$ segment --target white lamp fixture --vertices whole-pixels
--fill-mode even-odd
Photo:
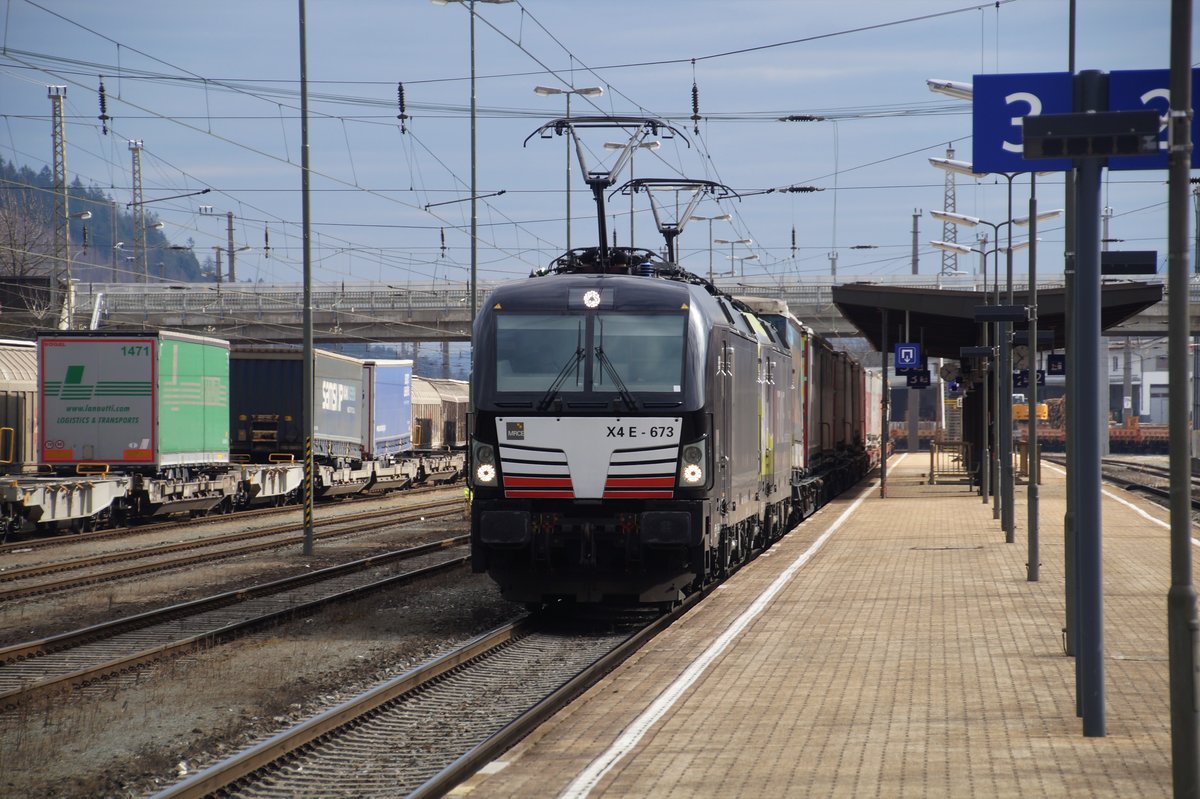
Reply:
[[[973,100],[973,84],[965,82],[943,79],[928,79],[926,82],[928,87],[931,91],[962,100]]]

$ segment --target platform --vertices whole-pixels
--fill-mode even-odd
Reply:
[[[929,457],[892,456],[885,499],[876,479],[868,481],[816,514],[707,598],[704,603],[524,741],[452,792],[452,796],[490,797],[1018,797],[1163,797],[1171,794],[1170,734],[1165,599],[1169,585],[1167,511],[1108,487],[1103,499],[1107,737],[1085,738],[1076,712],[1074,660],[1065,655],[1062,525],[1066,486],[1063,470],[1047,464],[1040,492],[1041,581],[1026,582],[1025,489],[1017,489],[1017,544],[1008,544],[988,505],[963,485],[928,485]]]

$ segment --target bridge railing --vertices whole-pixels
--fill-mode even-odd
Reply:
[[[116,313],[222,313],[260,312],[273,313],[300,312],[303,308],[303,291],[293,286],[239,284],[228,286],[209,284],[176,285],[132,284],[88,284],[77,287],[76,311],[90,313],[102,300],[104,311]],[[453,312],[467,307],[470,290],[457,288],[419,289],[356,285],[333,289],[324,288],[312,290],[313,309],[368,313],[372,311],[435,310]]]
[[[295,284],[256,284],[76,283],[76,318],[80,324],[93,315],[100,304],[101,319],[135,318],[146,324],[215,325],[269,321],[279,325],[281,316],[299,318],[303,310],[303,289]],[[422,324],[454,326],[453,335],[461,335],[469,316],[469,288],[464,284],[391,284],[378,282],[326,284],[315,285],[312,292],[313,309],[340,322],[350,320],[363,325],[404,321],[414,315],[422,318]],[[835,283],[829,276],[780,278],[718,278],[717,285],[732,294],[782,297],[804,321],[833,335],[847,335],[852,329],[833,304],[832,289]],[[994,283],[986,285],[978,275],[939,276],[881,275],[848,282],[865,282],[894,287],[982,291],[994,291]],[[1192,276],[1189,299],[1193,307],[1200,307],[1200,276]],[[1062,286],[1062,275],[1039,279],[1039,289],[1049,289]],[[480,282],[478,294],[479,305],[500,282]],[[1027,281],[1016,281],[1014,290],[1025,291]],[[1150,282],[1164,280],[1166,276],[1151,276]]]
[[[103,296],[106,309],[113,311],[136,311],[149,310],[201,312],[218,308],[233,311],[302,309],[303,292],[296,284],[193,284],[87,283],[76,286],[76,308],[81,311],[94,309],[98,297]],[[850,282],[867,282],[887,286],[960,290],[993,291],[995,283],[985,286],[978,276],[879,275],[867,277],[859,281],[834,281],[829,276],[783,279],[716,279],[717,286],[733,294],[781,297],[797,307],[820,307],[832,304],[832,286]],[[313,307],[328,310],[354,307],[364,309],[438,309],[446,311],[467,310],[469,288],[417,284],[400,286],[383,283],[342,284],[336,287],[325,284],[312,290]],[[1052,289],[1063,285],[1062,276],[1052,276],[1038,281],[1039,289]],[[1190,302],[1200,302],[1200,276],[1193,276],[1190,287]],[[479,284],[479,297],[481,301],[499,282]],[[1015,281],[1013,290],[1024,291],[1029,287],[1027,281]],[[1147,282],[1155,282],[1164,276],[1150,276]]]

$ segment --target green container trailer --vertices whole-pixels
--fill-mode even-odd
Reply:
[[[38,454],[43,465],[80,471],[126,470],[134,466],[151,472],[169,467],[229,462],[229,342],[169,331],[125,333],[88,331],[41,333],[37,339],[41,437]]]

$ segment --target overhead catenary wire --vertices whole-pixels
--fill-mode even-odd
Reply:
[[[413,176],[414,185],[403,188],[408,194],[397,197],[410,207],[423,206],[430,199],[452,196],[457,193],[465,197],[466,189],[444,188],[445,181],[439,179],[438,169],[428,168],[430,164],[436,164],[458,179],[452,168],[452,160],[446,157],[446,149],[441,143],[433,139],[426,139],[422,145],[414,144],[411,150],[405,149],[405,157],[414,152],[412,163],[425,167],[424,172],[434,181],[443,185],[436,188],[431,186],[429,181],[416,176],[417,169],[410,169],[409,174]],[[329,93],[330,102],[351,105],[363,102],[375,103],[379,105],[380,114],[333,113],[326,116],[326,119],[335,120],[343,127],[359,123],[375,125],[388,125],[399,128],[396,122],[394,100],[390,95],[397,83],[393,80],[365,81],[330,81],[329,85],[339,84],[348,85],[377,85],[387,88],[386,92],[381,92],[381,99],[356,97],[352,88],[349,93],[339,93],[335,91]],[[697,162],[682,160],[689,154],[670,153],[666,155],[675,156],[670,162],[674,169],[685,163],[689,164],[689,169],[682,169],[674,174],[695,174],[697,163],[705,178],[720,177],[720,160],[707,151],[707,136],[697,136],[700,146],[700,156]],[[212,94],[215,100],[217,93],[232,90],[220,84],[223,79],[238,83],[239,92],[249,87],[255,91],[269,88],[272,92],[276,89],[289,90],[285,81],[273,86],[266,84],[250,87],[243,78],[224,79],[212,76],[201,76],[197,78],[182,76],[177,83],[191,83],[199,91]],[[511,223],[497,221],[490,226],[482,225],[480,231],[503,228],[506,224],[511,224],[514,235],[518,236],[522,232],[536,239],[540,238],[545,247],[550,248],[553,244],[543,236],[539,237],[539,230],[536,226],[554,217],[550,215],[542,215],[535,219],[529,218],[514,219]],[[712,121],[721,121],[739,124],[777,124],[772,119],[755,112],[739,113],[735,111],[729,112],[725,115],[709,110],[703,117],[702,131]],[[392,227],[385,224],[375,225],[371,222],[339,221],[335,219],[322,220],[325,231],[336,236],[338,227],[346,229],[342,231],[342,239],[353,239],[358,236],[351,231],[358,227]],[[125,68],[117,70],[125,80],[150,80],[150,76],[143,78],[134,76],[134,70],[130,68],[128,54],[137,51],[123,43],[117,43],[118,62],[124,62]],[[485,115],[494,111],[497,118],[507,114],[516,119],[520,115],[544,117],[544,112],[536,109],[505,108],[498,107],[494,109],[480,109],[481,114]],[[450,227],[458,231],[463,230],[464,226],[454,213],[448,213],[441,218],[431,219],[425,229]],[[284,115],[280,120],[291,117],[290,104],[277,103],[277,98],[284,95],[263,93],[254,95],[256,101],[269,103],[269,107],[280,110]],[[927,109],[888,109],[846,109],[846,114],[923,113]],[[196,117],[197,127],[206,128],[205,121],[213,123],[223,119],[253,119],[251,115],[223,115],[218,113]],[[436,111],[431,110],[439,104],[430,104],[430,109],[421,113],[443,113],[447,116],[466,115],[466,106],[448,104]],[[360,182],[356,179],[343,181],[348,185],[323,187],[317,190],[330,192],[341,191],[353,192],[362,191],[364,187],[354,185]],[[227,196],[237,197],[239,203],[253,191],[258,191],[252,188],[240,189],[224,186]],[[346,252],[356,252],[375,249],[376,245],[360,242],[348,241]],[[426,85],[460,79],[455,77],[447,78],[436,77],[426,82],[421,80],[410,81],[406,79],[406,85]],[[609,94],[610,98],[623,97],[618,88],[612,86],[611,75],[606,75],[599,80],[612,89]],[[458,253],[460,258],[463,250],[459,243],[459,237],[455,234],[448,252],[452,259]],[[513,252],[522,254],[526,258],[541,251],[537,246],[513,248]],[[80,70],[87,80],[88,86],[95,86],[96,70]],[[488,209],[486,215],[493,218],[502,214],[512,206],[506,206]],[[944,109],[943,113],[965,114],[970,112],[959,104],[954,104],[953,111]],[[86,117],[81,114],[81,119],[86,119],[99,131],[99,126],[95,121],[94,110],[90,109],[91,113]],[[280,214],[275,216],[275,222],[281,225],[291,225],[295,223],[282,218],[288,214]],[[421,225],[396,225],[395,230],[421,230]],[[657,114],[658,118],[673,117],[678,114],[680,119],[689,117],[685,112],[675,112],[671,114]],[[136,114],[121,117],[127,129],[130,121],[140,117]],[[845,186],[844,181],[838,192],[859,190],[864,187]],[[510,193],[515,196],[524,193],[532,193],[533,190],[509,189]],[[850,165],[838,170],[843,179],[848,171],[857,167]],[[265,212],[260,215],[248,210],[247,216],[262,217],[266,218],[273,215]],[[381,193],[392,190],[367,185],[365,188]],[[739,219],[737,224],[743,226],[738,229],[749,231],[747,220]],[[756,242],[765,241],[768,237],[760,235],[750,235]],[[597,72],[619,67],[619,64],[596,68]],[[161,116],[150,113],[141,116],[145,118],[161,118]],[[120,160],[109,159],[119,169],[122,165]],[[751,191],[771,192],[771,186]],[[521,230],[517,225],[529,224],[534,226]],[[432,157],[435,153],[444,157],[441,162]],[[975,4],[969,9],[981,9],[983,4]],[[679,61],[695,62],[694,58],[690,57]],[[809,178],[808,181],[817,182],[824,178]],[[275,118],[279,115],[267,114],[261,116]],[[505,234],[500,233],[496,241],[503,239]],[[577,60],[576,65],[583,69],[582,62]],[[527,21],[522,8],[522,22]],[[547,74],[544,72],[531,72],[527,74]],[[326,111],[334,110],[332,106],[326,106]],[[239,139],[239,144],[249,143]],[[370,178],[364,178],[364,183],[368,183]],[[410,103],[410,111],[416,112]],[[290,156],[284,159],[290,164]],[[286,249],[281,247],[280,252],[285,253]],[[725,55],[732,53],[740,51],[728,51]],[[363,173],[360,163],[359,174]],[[780,191],[779,187],[775,187],[774,191]],[[516,37],[518,42],[522,41],[520,37]],[[777,112],[771,112],[773,118]],[[175,180],[168,175],[168,180]],[[466,185],[460,180],[459,185]],[[265,203],[259,202],[261,208]],[[790,43],[775,43],[781,45]],[[216,132],[221,132],[219,126]],[[283,141],[286,147],[286,137]],[[942,108],[949,109],[950,105]],[[354,134],[353,127],[350,134]],[[118,77],[114,81],[122,79]]]
[[[210,86],[214,85],[216,83],[214,79],[208,78],[203,78],[203,84],[205,92],[209,90]],[[347,118],[341,118],[343,126]],[[194,72],[191,75],[192,78],[199,78],[199,76],[194,76]],[[209,125],[208,128],[209,132],[211,132],[211,128]],[[159,62],[167,63],[160,59]],[[244,91],[244,89],[240,89],[238,90]],[[710,161],[710,157],[706,162]],[[695,109],[694,110],[694,116],[695,114]]]

